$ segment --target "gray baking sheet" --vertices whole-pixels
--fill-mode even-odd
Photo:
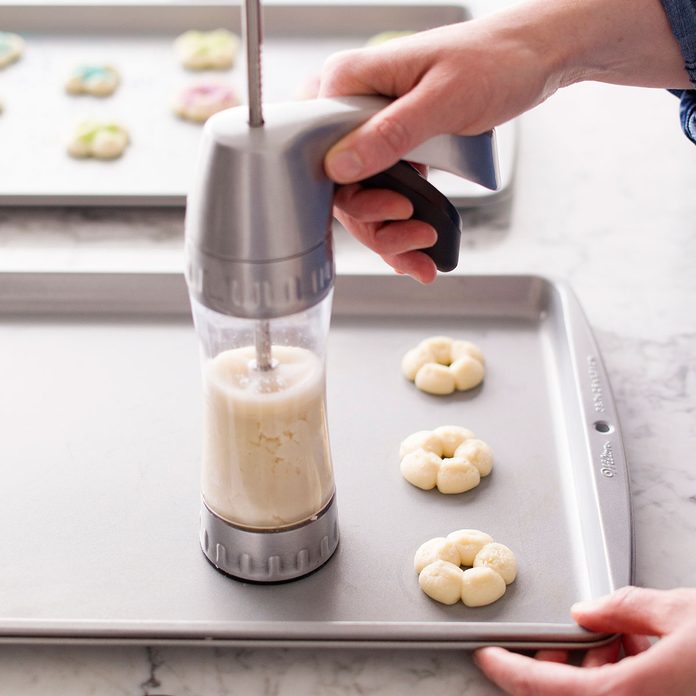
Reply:
[[[184,280],[171,274],[0,274],[0,477],[0,641],[169,642],[252,645],[327,645],[468,647],[490,643],[523,646],[596,644],[607,637],[580,630],[569,618],[569,605],[631,582],[631,520],[625,461],[610,388],[588,326],[569,288],[541,278],[522,276],[444,277],[428,288],[399,277],[339,276],[329,345],[328,404],[341,536],[338,552],[322,569],[305,579],[274,587],[246,584],[224,577],[205,561],[198,540],[201,391],[197,344],[188,314]],[[411,562],[421,542],[463,527],[480,528],[515,550],[520,575],[500,601],[480,609],[436,604],[421,592]],[[476,490],[447,497],[411,487],[399,474],[399,441],[412,432],[445,424],[466,425],[494,448],[495,468]],[[487,376],[481,388],[442,399],[419,392],[399,372],[404,351],[432,333],[474,340],[487,355]]]
[[[239,6],[226,4],[182,5],[16,5],[0,3],[0,29],[20,32],[26,39],[25,57],[0,72],[0,98],[6,106],[0,117],[0,149],[7,164],[0,169],[0,205],[183,205],[188,191],[202,126],[182,121],[171,113],[171,102],[180,89],[205,79],[227,80],[245,101],[246,79],[243,57],[231,71],[196,73],[181,68],[173,51],[173,38],[186,29],[225,26],[239,33]],[[263,50],[264,98],[269,101],[295,100],[308,79],[318,74],[325,59],[335,51],[362,46],[371,35],[386,29],[423,29],[470,18],[467,8],[455,3],[408,3],[380,5],[264,5],[266,39]],[[123,157],[115,161],[73,160],[65,152],[75,124],[86,118],[116,119],[127,127],[133,140]],[[458,206],[486,205],[510,194],[516,154],[515,124],[508,124],[498,129],[501,187],[494,192],[443,172],[432,172],[432,181]],[[122,84],[111,98],[68,97],[63,88],[67,75],[77,65],[87,62],[114,64],[122,74]]]

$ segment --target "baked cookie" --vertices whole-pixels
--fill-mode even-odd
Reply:
[[[218,29],[211,31],[202,31],[190,30],[180,35],[175,42],[175,49],[183,66],[188,69],[194,70],[223,69],[231,68],[235,64],[240,44],[240,37],[225,29]]]
[[[366,42],[365,46],[368,47],[377,46],[392,40],[412,35],[415,32],[409,31],[395,31],[384,31],[373,36]]]
[[[416,387],[428,393],[438,395],[447,395],[456,391],[466,391],[479,385],[483,380],[485,372],[485,361],[482,351],[474,344],[468,341],[456,340],[446,336],[435,336],[426,339],[405,354],[402,360],[401,367],[404,376],[415,383]]]
[[[200,123],[205,122],[208,118],[222,110],[239,105],[240,101],[233,89],[228,85],[210,82],[198,84],[184,88],[176,97],[173,104],[174,113],[182,119]]]
[[[109,65],[80,65],[74,69],[68,78],[65,84],[66,92],[72,95],[77,95],[86,94],[94,96],[103,97],[108,96],[114,93],[118,86],[120,81],[120,76],[117,70],[113,67]]]
[[[495,602],[505,594],[507,585],[515,580],[517,569],[515,556],[509,548],[493,541],[492,537],[484,532],[473,529],[462,529],[451,533],[446,537],[437,537],[422,544],[416,552],[414,559],[414,567],[419,576],[419,584],[424,593],[439,603],[451,605],[461,600],[468,607],[484,606]],[[460,566],[473,566],[463,571]]]
[[[92,120],[82,122],[78,125],[68,145],[67,152],[74,158],[116,159],[121,156],[130,142],[128,131],[118,123],[112,122],[103,122]]]
[[[3,68],[16,61],[22,56],[24,49],[24,41],[21,36],[13,33],[5,32],[0,32],[0,68]]]

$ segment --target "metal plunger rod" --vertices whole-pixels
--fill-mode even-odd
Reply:
[[[261,48],[262,44],[262,21],[260,0],[245,0],[244,5],[243,27],[247,58],[247,76],[249,111],[249,126],[254,127],[263,126],[262,97]]]
[[[243,29],[247,60],[247,74],[249,117],[249,125],[254,128],[263,126],[262,82],[261,59],[262,33],[262,22],[260,0],[245,0],[243,6]],[[272,359],[270,329],[269,320],[259,320],[254,324],[256,360],[256,367],[264,372],[272,369]]]

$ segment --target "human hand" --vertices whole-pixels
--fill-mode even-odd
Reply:
[[[328,175],[339,183],[351,183],[387,168],[418,144],[439,133],[477,133],[487,130],[490,126],[512,116],[536,98],[521,94],[517,109],[502,103],[499,108],[492,104],[493,98],[510,98],[515,84],[530,85],[526,79],[516,83],[509,70],[504,69],[503,59],[490,54],[484,31],[479,31],[476,21],[441,28],[388,42],[377,47],[338,54],[327,61],[322,77],[320,96],[373,93],[402,97],[330,150],[325,163]],[[431,282],[436,276],[435,265],[430,258],[416,250],[430,246],[436,242],[436,233],[429,225],[409,219],[413,211],[410,202],[398,195],[384,190],[364,190],[355,184],[337,189],[334,215],[356,238],[378,253],[399,272],[406,273],[423,282]],[[491,69],[465,69],[467,63],[481,67],[484,61]],[[530,62],[530,72],[541,73],[542,67]],[[500,91],[493,88],[496,82],[507,83]],[[353,169],[357,157],[363,168]]]
[[[672,34],[659,0],[531,0],[484,18],[443,27],[387,42],[376,47],[337,53],[327,61],[322,76],[320,97],[366,94],[379,94],[395,98],[394,102],[336,144],[326,153],[325,170],[339,184],[353,183],[384,170],[422,142],[439,133],[479,134],[537,105],[562,86],[586,79],[637,85],[690,86],[677,43]],[[356,187],[337,192],[335,216],[359,239],[383,256],[396,269],[427,283],[436,276],[433,261],[417,250],[436,234],[424,223],[404,222],[411,214],[411,207],[403,198],[380,191],[363,192]]]
[[[632,587],[625,587],[599,600],[574,605],[571,612],[574,619],[584,627],[595,632],[624,634],[609,644],[588,650],[580,667],[567,665],[568,652],[559,650],[539,650],[536,659],[513,653],[498,647],[482,648],[475,652],[474,660],[486,676],[508,693],[517,696],[662,696],[694,696],[696,689],[696,589],[677,589],[665,591]],[[648,635],[662,638],[652,646]],[[619,659],[622,646],[626,657]]]

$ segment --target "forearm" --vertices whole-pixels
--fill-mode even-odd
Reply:
[[[684,60],[660,0],[531,0],[490,18],[491,22],[499,24],[497,30],[518,36],[526,36],[548,63],[551,85],[558,87],[586,80],[647,87],[688,88],[692,86],[684,66]]]
[[[515,117],[541,103],[561,87],[587,80],[648,87],[685,88],[691,87],[681,51],[660,0],[528,0],[480,19],[434,29],[372,48],[338,53],[327,62],[322,75],[321,96],[337,96],[375,93],[393,97],[394,101],[331,148],[325,159],[326,173],[339,184],[353,183],[384,170],[430,137],[442,133],[476,135]],[[397,222],[390,225],[388,253],[376,235],[382,230],[379,216],[373,216],[381,201],[350,195],[337,199],[343,223],[357,236],[379,252],[396,269],[429,283],[435,276],[435,267],[429,259],[415,250],[414,234],[425,234],[424,230],[408,230]],[[691,15],[683,20],[691,47]],[[404,211],[390,220],[403,220]],[[693,59],[696,70],[696,38]]]

